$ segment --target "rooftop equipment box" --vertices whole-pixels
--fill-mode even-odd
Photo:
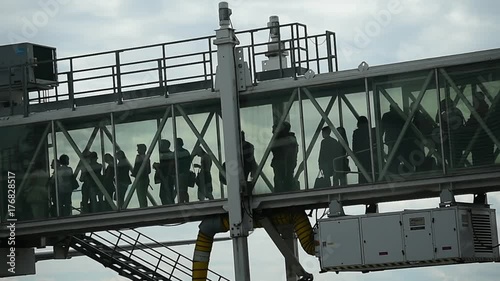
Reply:
[[[463,205],[444,208],[421,210],[408,210],[396,213],[372,214],[357,216],[345,216],[325,219],[318,222],[315,240],[317,241],[316,254],[319,258],[322,271],[369,271],[446,264],[499,261],[498,237],[495,210],[483,206]]]
[[[17,89],[22,88],[23,76],[23,66],[27,66],[26,77],[29,91],[49,89],[57,84],[57,65],[55,61],[56,57],[56,49],[51,47],[44,46],[28,43],[15,44],[0,46],[0,89]]]

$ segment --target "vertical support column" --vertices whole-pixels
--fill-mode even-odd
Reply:
[[[110,115],[111,119],[112,139],[112,150],[113,158],[114,172],[115,186],[115,190],[118,206],[117,206],[119,211],[120,209],[121,211],[122,205],[118,203],[118,199],[120,195],[119,193],[120,191],[118,187],[119,186],[118,173],[117,159],[116,155],[117,151],[116,132],[116,126],[114,117],[115,113],[111,113]],[[101,130],[103,130],[102,127]]]
[[[122,88],[121,79],[121,72],[120,57],[120,53],[118,50],[115,54],[116,66],[116,84],[117,100],[117,104],[123,104]]]
[[[278,226],[278,230],[280,233],[282,238],[286,244],[297,258],[298,258],[298,243],[295,234],[293,225],[284,225],[282,226]],[[286,281],[296,281],[298,280],[297,275],[293,267],[295,265],[289,261],[285,259],[285,265]]]
[[[437,92],[437,104],[438,110],[437,114],[438,120],[436,120],[439,124],[439,131],[441,151],[441,161],[443,174],[447,174],[447,170],[445,154],[444,148],[445,150],[444,142],[448,140],[444,139],[443,127],[440,104],[441,100],[441,93],[440,86],[439,73],[437,68],[433,71],[435,71],[435,80]]]
[[[173,104],[171,105],[172,123],[172,130],[173,136],[174,152],[175,182],[175,186],[178,187],[179,185],[179,181],[178,154],[177,133],[177,124],[176,119],[175,108]],[[179,204],[180,202],[180,189],[176,188],[177,194],[177,198]]]
[[[367,111],[367,115],[369,126],[369,139],[370,145],[371,165],[371,171],[367,171],[372,173],[371,174],[371,182],[374,182],[376,178],[375,175],[375,162],[374,158],[375,158],[374,150],[373,146],[374,142],[373,140],[374,138],[372,130],[373,126],[372,121],[371,107],[371,103],[370,99],[369,92],[368,78],[365,78],[365,91],[366,97]]]
[[[215,117],[216,123],[217,138],[218,156],[218,160],[222,163],[223,163],[222,156],[222,149],[221,136],[220,117],[219,113],[216,113]],[[219,176],[219,181],[220,189],[221,199],[224,199],[225,197],[224,191],[224,187],[222,182]]]
[[[304,174],[305,190],[309,189],[308,167],[307,162],[307,158],[305,136],[305,129],[304,118],[303,103],[301,94],[301,90],[299,87],[298,91],[299,103],[299,108],[301,136],[302,141],[301,142],[304,167]]]
[[[384,151],[384,147],[382,139],[381,122],[382,113],[381,112],[381,104],[380,95],[377,84],[373,82],[373,86],[374,100],[375,124],[376,139],[377,157],[377,173],[381,174],[382,170],[384,161],[383,160]]]
[[[219,2],[219,17],[220,29],[216,30],[216,39],[213,43],[218,46],[217,53],[218,63],[217,84],[220,92],[223,122],[225,155],[226,161],[226,175],[228,194],[230,233],[233,243],[234,268],[236,281],[249,281],[250,277],[248,248],[248,226],[245,219],[248,215],[242,210],[242,193],[241,188],[243,181],[241,155],[240,125],[239,106],[239,99],[236,82],[234,49],[238,42],[233,29],[230,26],[230,19],[231,11],[228,7],[227,2]],[[236,169],[230,169],[230,167],[236,167]]]
[[[54,121],[51,121],[51,131],[52,145],[53,151],[54,171],[54,179],[55,187],[56,209],[56,213],[58,217],[60,216],[59,203],[59,189],[58,174],[57,153],[57,145],[56,136],[55,125]]]

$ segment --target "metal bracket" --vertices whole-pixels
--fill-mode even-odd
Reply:
[[[450,188],[443,189],[440,194],[440,202],[439,206],[442,207],[448,207],[453,205],[456,204],[455,198],[450,186]]]
[[[252,86],[252,81],[248,64],[244,59],[244,55],[243,48],[239,47],[235,48],[235,50],[236,55],[235,58],[236,75],[237,81],[236,79],[238,91],[244,91],[248,88],[246,87]]]
[[[305,271],[305,270],[302,266],[297,258],[292,251],[286,244],[277,230],[268,217],[264,217],[260,222],[268,234],[282,254],[287,262],[291,265],[291,268],[294,272],[299,278],[299,280],[313,280],[313,275]]]
[[[334,217],[345,216],[345,214],[342,203],[341,202],[337,200],[334,200],[330,202],[329,207],[329,212],[328,217]]]

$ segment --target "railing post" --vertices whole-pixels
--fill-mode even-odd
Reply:
[[[123,104],[123,100],[121,84],[121,78],[120,59],[120,54],[118,50],[116,53],[115,51],[116,69],[116,83],[117,99],[117,103],[119,104]]]
[[[163,254],[161,254],[159,260],[158,258],[158,262],[155,268],[154,272],[156,272],[158,268],[160,263],[163,256]]]
[[[132,255],[134,250],[135,250],[137,243],[138,242],[141,235],[142,234],[138,233],[137,237],[134,243],[130,252],[129,258],[131,258]]]
[[[68,93],[70,106],[72,110],[75,110],[74,92],[74,85],[73,78],[73,74],[74,73],[71,72],[67,73],[68,89]]]
[[[114,253],[115,253],[117,248],[122,235],[121,231],[116,242],[114,246],[113,251],[111,254],[111,257],[113,257]]]
[[[178,261],[179,263],[180,256],[179,254],[176,260],[174,265],[173,266],[172,270],[170,274],[169,279],[173,276],[174,272],[177,267]]]
[[[331,32],[327,31],[325,37],[326,35],[325,41],[326,39],[327,47],[327,56],[328,68],[328,72],[333,72],[332,54],[331,37]]]
[[[163,86],[163,82],[162,65],[162,60],[160,59],[158,59],[158,69],[159,83],[159,87],[162,87]]]

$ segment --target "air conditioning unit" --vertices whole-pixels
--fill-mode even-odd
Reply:
[[[11,100],[18,103],[22,100],[23,90],[23,82],[26,82],[28,92],[29,91],[46,90],[51,89],[57,85],[57,74],[56,49],[51,47],[28,43],[13,44],[0,46],[0,102],[7,102]]]
[[[316,254],[320,261],[321,270],[338,272],[343,271],[360,271],[364,272],[390,269],[477,262],[491,262],[500,261],[498,245],[498,237],[495,210],[486,207],[469,204],[462,204],[454,206],[434,209],[420,210],[407,210],[400,212],[354,216],[344,216],[324,219],[319,221],[315,230]]]

